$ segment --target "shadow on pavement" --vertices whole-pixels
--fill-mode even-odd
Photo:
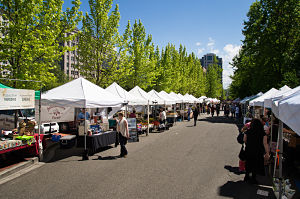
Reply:
[[[245,173],[246,172],[241,172],[239,171],[239,167],[234,167],[227,165],[225,165],[224,168],[229,171],[237,175],[240,175]]]
[[[229,198],[238,199],[275,199],[275,195],[273,193],[272,189],[268,187],[261,187],[263,186],[249,184],[242,181],[232,182],[234,181],[229,181],[224,184],[225,185],[220,186],[218,192],[220,196],[231,197]]]
[[[237,120],[229,117],[223,116],[218,116],[218,117],[216,116],[212,117],[209,115],[208,114],[206,118],[198,119],[198,121],[201,121],[213,123],[220,123],[231,124],[235,124],[239,129],[240,131],[243,126],[242,122],[240,121],[242,120]]]
[[[63,159],[67,159],[71,157],[82,157],[82,156],[84,152],[84,148],[72,147],[74,148],[61,148],[60,145],[57,145],[53,147],[44,154],[44,157],[43,162],[48,163],[57,162],[59,161],[63,162],[74,161],[76,160],[65,160]],[[100,148],[96,153],[102,152],[110,149],[114,147],[110,146],[107,146],[107,147]],[[60,161],[62,160],[64,160],[64,161]]]
[[[115,160],[121,157],[117,156],[105,156],[107,157],[98,156],[98,158],[92,160]]]

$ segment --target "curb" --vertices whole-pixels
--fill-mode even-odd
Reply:
[[[17,165],[4,171],[0,172],[0,185],[19,176],[28,172],[37,165],[39,165],[38,157],[34,157],[24,162],[20,163]]]

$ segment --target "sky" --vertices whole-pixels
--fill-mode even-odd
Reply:
[[[178,50],[180,44],[184,45],[189,53],[194,52],[200,59],[204,54],[212,52],[223,58],[223,85],[226,89],[231,82],[230,75],[234,73],[230,64],[231,60],[239,51],[241,45],[244,38],[242,34],[243,21],[247,19],[246,15],[250,6],[256,0],[114,0],[114,4],[119,4],[119,10],[121,15],[119,32],[123,33],[129,19],[132,25],[136,19],[140,19],[145,27],[147,34],[151,34],[155,45],[159,45],[160,49],[164,47],[169,43],[175,44]],[[89,11],[89,7],[88,0],[81,0],[82,4],[80,10],[84,13]],[[64,9],[71,6],[71,0],[65,0]]]

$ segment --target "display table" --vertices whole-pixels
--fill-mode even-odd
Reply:
[[[87,147],[89,151],[89,154],[93,154],[97,152],[99,149],[99,148],[111,145],[111,144],[115,144],[117,140],[117,132],[115,131],[108,131],[108,132],[96,134],[95,135],[87,136]]]

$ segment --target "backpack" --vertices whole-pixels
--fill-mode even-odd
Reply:
[[[244,144],[244,133],[242,132],[241,131],[237,137],[237,140],[239,144]]]

